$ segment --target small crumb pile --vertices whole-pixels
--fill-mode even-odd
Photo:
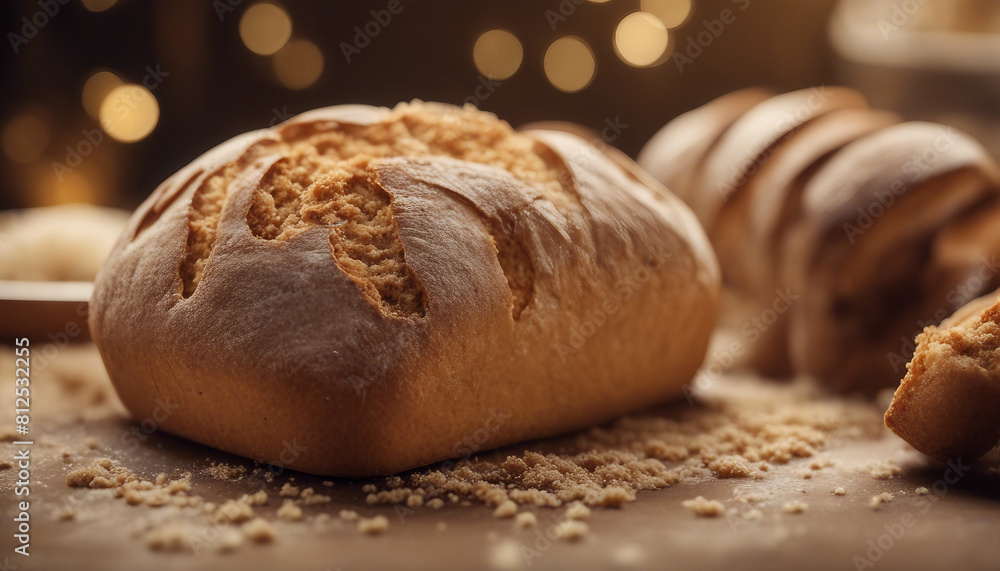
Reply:
[[[787,514],[800,514],[804,512],[809,508],[808,504],[802,501],[796,501],[787,502],[782,508],[782,511]]]
[[[873,496],[869,502],[869,507],[873,509],[877,509],[884,503],[888,503],[893,500],[893,495],[886,492]]]
[[[154,481],[142,480],[130,470],[107,458],[100,458],[88,466],[71,471],[67,476],[67,484],[73,487],[85,487],[103,489],[114,489],[116,497],[124,498],[128,504],[156,507],[167,505],[181,507],[201,505],[201,497],[188,495],[191,490],[190,473],[186,474],[181,479],[169,480],[165,474],[159,474]]]
[[[683,501],[682,506],[696,515],[700,517],[718,517],[724,514],[725,510],[723,503],[717,500],[709,500],[700,495],[695,498]]]
[[[589,506],[616,507],[635,500],[638,491],[661,489],[681,482],[707,478],[764,478],[772,468],[799,458],[811,458],[834,437],[856,438],[882,430],[881,416],[872,404],[832,398],[802,386],[769,386],[757,383],[751,391],[743,389],[737,398],[719,391],[719,396],[702,398],[703,405],[677,405],[655,412],[625,417],[607,426],[593,428],[555,442],[558,453],[547,452],[541,445],[511,453],[498,451],[459,461],[449,468],[432,467],[385,479],[381,491],[375,485],[365,485],[367,504],[410,505],[412,496],[420,496],[420,502],[480,503],[495,507],[497,517],[512,517],[516,511],[506,502],[541,507],[558,507],[575,500]],[[807,467],[810,473],[833,465],[829,459],[817,458]],[[898,468],[886,462],[877,473],[898,474]]]

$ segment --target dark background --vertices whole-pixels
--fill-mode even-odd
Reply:
[[[633,156],[652,133],[671,118],[728,91],[750,85],[767,85],[783,90],[836,81],[824,28],[834,0],[756,0],[681,74],[673,61],[644,70],[627,66],[615,54],[612,45],[615,26],[622,17],[639,9],[639,0],[613,0],[600,4],[571,0],[403,1],[404,8],[348,65],[338,46],[372,18],[370,11],[385,9],[388,0],[365,2],[281,1],[293,21],[293,37],[307,37],[322,49],[326,63],[320,80],[304,90],[285,89],[277,82],[268,57],[254,54],[243,45],[238,30],[240,17],[253,0],[121,0],[104,12],[93,13],[71,0],[15,55],[8,40],[0,49],[2,78],[0,125],[27,108],[44,117],[51,136],[43,155],[32,165],[1,157],[0,208],[38,206],[60,201],[78,200],[132,208],[174,171],[214,145],[240,132],[267,126],[274,116],[339,103],[393,104],[414,98],[460,103],[473,93],[480,79],[471,54],[476,37],[489,29],[504,28],[518,35],[525,55],[520,69],[479,105],[516,125],[549,118],[574,121],[595,129],[614,116],[629,126],[614,143]],[[135,83],[156,63],[170,75],[155,91],[161,114],[155,130],[143,140],[129,145],[106,139],[79,169],[89,178],[91,189],[55,195],[46,191],[52,161],[66,158],[66,145],[79,143],[82,131],[99,125],[82,110],[81,89],[94,70],[109,68]],[[588,41],[598,62],[595,79],[584,91],[563,94],[547,82],[542,66],[543,53],[552,40],[572,33]],[[705,29],[703,21],[718,18],[721,9],[734,7],[732,0],[694,0],[692,16],[671,34],[675,50],[683,50],[687,38]],[[36,0],[0,2],[0,28],[6,33],[21,29],[20,19],[40,10]],[[576,8],[553,32],[545,13]],[[237,4],[220,19],[217,7]]]

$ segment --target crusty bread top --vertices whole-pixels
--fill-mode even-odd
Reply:
[[[364,292],[369,301],[385,313],[400,316],[420,316],[424,310],[424,289],[405,261],[388,195],[372,182],[371,161],[382,158],[440,156],[500,167],[531,186],[558,207],[573,200],[572,192],[561,179],[550,151],[491,115],[477,110],[416,101],[370,114],[364,124],[338,123],[336,129],[322,128],[305,115],[274,130],[275,138],[265,138],[203,180],[194,194],[189,219],[188,251],[181,269],[185,297],[190,297],[198,286],[214,244],[219,221],[228,190],[247,164],[264,154],[279,153],[284,156],[270,168],[254,194],[247,222],[254,236],[281,243],[317,226],[329,226],[331,243],[337,263]],[[516,316],[526,305],[531,291],[532,269],[522,248],[513,240],[497,240],[499,258],[514,297]]]

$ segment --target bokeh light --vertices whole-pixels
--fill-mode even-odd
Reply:
[[[615,50],[620,59],[631,66],[640,67],[648,67],[665,61],[669,44],[669,33],[661,21],[650,13],[636,12],[625,16],[617,26],[614,37]]]
[[[82,0],[82,3],[86,9],[92,12],[101,12],[110,8],[116,4],[117,0]]]
[[[596,62],[592,51],[588,44],[580,38],[575,36],[568,36],[555,40],[546,50],[543,63],[546,76],[553,86],[562,91],[569,93],[580,91],[589,85],[595,75],[596,67]]]
[[[667,29],[672,29],[681,25],[687,20],[691,13],[692,4],[691,0],[641,0],[641,10],[645,12],[650,13],[657,17]]]
[[[108,71],[99,71],[90,76],[83,88],[82,95],[82,103],[85,110],[92,118],[97,119],[99,116],[100,107],[108,95],[117,87],[124,85],[124,81],[119,76],[112,72]]]
[[[324,59],[321,51],[316,44],[308,40],[297,39],[290,42],[274,55],[273,63],[276,76],[283,86],[292,89],[303,89],[315,83],[322,74],[324,67]]]
[[[478,70],[482,75],[494,80],[504,80],[513,75],[519,68],[523,59],[523,48],[517,37],[508,31],[496,29],[485,32],[476,41],[473,51],[473,59]]]
[[[292,22],[286,11],[281,7],[275,4],[264,2],[249,7],[240,19],[239,32],[242,40],[248,49],[255,53],[262,55],[271,55],[282,49],[290,39],[292,31]]]
[[[151,92],[143,86],[134,84],[127,84],[115,88],[102,102],[99,112],[99,117],[102,128],[115,140],[129,143],[141,140],[150,134],[157,124],[159,116],[159,104]]]
[[[28,163],[38,159],[49,143],[50,135],[48,127],[42,119],[32,113],[26,113],[15,117],[8,122],[0,133],[0,145],[7,156],[17,162]]]

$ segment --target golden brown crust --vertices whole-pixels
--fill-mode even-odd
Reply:
[[[264,190],[282,193],[294,186],[274,182],[290,153],[286,139],[358,130],[385,121],[390,111],[353,105],[312,111],[271,130],[249,133],[208,152],[168,180],[141,206],[97,280],[90,327],[123,403],[139,418],[153,415],[161,398],[180,405],[160,424],[163,429],[231,452],[309,472],[353,476],[390,473],[463,454],[471,437],[477,450],[572,430],[678,394],[700,364],[715,319],[719,276],[711,250],[691,213],[664,189],[643,184],[591,146],[572,135],[547,131],[501,135],[532,143],[518,153],[540,157],[568,195],[511,166],[455,158],[454,153],[385,153],[365,162],[363,190],[383,201],[367,209],[376,224],[336,214],[353,204],[364,213],[368,203],[354,201],[358,171],[332,180],[343,187],[298,189],[298,207],[252,213]],[[422,293],[418,311],[375,288],[378,300],[358,282],[359,275],[337,258],[337,222],[376,228],[382,241],[362,253],[405,264]],[[187,296],[181,269],[187,259],[193,199],[202,182],[234,162],[240,166],[227,187],[200,280]],[[314,224],[284,223],[286,211],[295,215],[327,205]],[[491,149],[474,130],[463,143],[473,151]],[[530,266],[530,295],[517,299],[526,286]],[[363,244],[357,233],[345,238]]]
[[[894,432],[920,451],[941,461],[956,460],[971,462],[995,447],[1000,439],[1000,418],[996,415],[1000,407],[1000,290],[972,301],[938,326],[927,327],[917,338],[917,347],[907,372],[885,416],[885,423]]]

